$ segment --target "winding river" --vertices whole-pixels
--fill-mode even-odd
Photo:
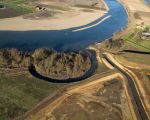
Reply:
[[[0,31],[0,48],[17,48],[21,50],[29,50],[27,51],[33,50],[40,47],[46,47],[53,48],[59,51],[77,50],[81,50],[93,43],[102,41],[111,37],[112,37],[113,33],[123,30],[127,25],[128,23],[128,17],[126,12],[124,8],[121,4],[121,3],[116,0],[105,0],[105,1],[109,8],[109,11],[102,17],[86,25],[81,26],[79,27],[75,27],[70,29],[58,30],[44,30],[24,31]]]

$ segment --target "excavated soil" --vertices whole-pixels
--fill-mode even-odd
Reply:
[[[99,84],[99,87],[92,87],[84,90],[84,89],[77,93],[69,97],[53,111],[50,116],[47,117],[47,119],[56,120],[103,120],[107,119],[118,120],[122,120],[123,118],[121,108],[121,101],[122,87],[123,89],[121,82],[117,80],[111,80],[113,81],[105,82],[103,83],[105,84]]]

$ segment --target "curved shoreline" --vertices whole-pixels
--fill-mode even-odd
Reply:
[[[53,16],[45,18],[40,17],[36,19],[28,18],[24,18],[23,14],[22,16],[21,16],[10,18],[8,18],[0,19],[0,31],[25,31],[42,30],[59,30],[70,29],[74,27],[79,27],[90,23],[98,19],[103,16],[107,13],[109,9],[107,5],[104,0],[102,0],[102,3],[100,4],[104,4],[106,10],[97,9],[77,7],[71,7],[72,10],[65,11],[61,11],[61,13],[58,13]],[[85,12],[84,9],[88,9],[92,11],[90,12]],[[34,13],[32,14],[37,14],[35,13]]]
[[[129,8],[123,0],[119,0],[117,1],[121,3],[119,4],[123,4],[122,5],[126,11],[128,17],[128,21],[127,25],[122,31],[114,33],[114,36],[112,36],[116,39],[118,39],[122,37],[128,33],[128,32],[133,30],[134,27],[135,29],[135,19],[132,12],[131,12]]]
[[[120,3],[116,0],[112,1],[110,0],[105,0],[106,4],[108,5],[109,9],[108,13],[101,17],[95,21],[83,26],[71,28],[72,29],[58,30],[50,30],[30,31],[0,31],[0,35],[1,43],[0,48],[16,48],[20,50],[27,50],[31,51],[36,49],[37,48],[44,48],[42,47],[52,48],[58,51],[65,51],[78,50],[82,50],[86,48],[90,45],[96,42],[100,42],[109,38],[113,36],[113,33],[123,30],[127,25],[128,21],[127,18],[127,14],[122,4]],[[75,32],[71,32],[74,30],[84,28],[89,28],[87,27],[92,26],[91,28],[80,31]],[[100,24],[96,25],[101,21],[107,16],[111,16]],[[122,19],[118,19],[118,17],[120,18]]]

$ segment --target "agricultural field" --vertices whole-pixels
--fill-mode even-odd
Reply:
[[[58,120],[62,120],[60,119],[63,118],[67,120],[97,120],[108,119],[119,120],[123,119],[123,115],[121,108],[121,94],[123,94],[123,88],[120,80],[113,80],[108,82],[106,82],[102,84],[96,85],[96,87],[87,88],[80,91],[80,93],[73,94],[73,95],[69,97],[59,106],[53,111],[52,112],[51,118],[53,119],[54,118]]]
[[[148,36],[144,36],[144,33],[148,34],[150,32],[150,28],[149,26],[145,26],[147,27],[135,29],[134,32],[130,33],[124,37],[125,43],[129,44],[132,49],[125,49],[121,51],[124,51],[124,53],[116,55],[116,59],[122,63],[126,63],[129,66],[134,66],[139,67],[145,69],[150,69],[150,60],[149,62],[150,58],[150,37]]]
[[[15,17],[26,14],[32,13],[37,13],[36,16],[44,16],[44,15],[49,17],[56,13],[57,12],[59,13],[61,11],[67,11],[72,10],[71,6],[74,6],[83,8],[87,8],[86,11],[89,8],[94,9],[98,9],[99,11],[99,6],[106,11],[105,6],[102,1],[94,0],[90,0],[87,2],[86,0],[81,2],[82,1],[78,1],[70,0],[71,1],[52,0],[48,1],[50,0],[43,1],[39,0],[0,0],[0,18],[6,18]],[[34,16],[33,14],[25,16],[25,18],[30,18]],[[42,12],[39,12],[37,9],[39,8]],[[100,2],[101,4],[98,3]],[[37,7],[38,5],[38,8]]]
[[[4,7],[3,10],[1,7],[0,12],[1,12],[0,17],[1,18],[15,17],[21,15],[33,12],[33,8],[29,5],[29,0],[1,0],[0,3],[0,5]]]
[[[125,54],[117,55],[116,56],[116,60],[117,58],[120,62],[121,60],[121,63],[125,63],[130,66],[132,66],[136,65],[136,67],[140,66],[143,67],[141,66],[146,67],[147,65],[147,69],[149,67],[150,69],[149,65],[150,67],[150,60],[149,62],[150,58],[150,55],[149,54],[145,54],[131,53],[123,53]]]
[[[10,70],[12,71],[5,71],[5,75],[4,73],[0,73],[0,114],[0,120],[8,120],[22,115],[34,106],[44,98],[49,95],[50,95],[59,88],[63,86],[63,84],[55,84],[40,80],[32,76],[26,71],[27,72],[22,72],[16,71]]]
[[[142,51],[150,51],[150,37],[147,37],[147,38],[143,36],[143,33],[150,33],[150,26],[143,26],[139,28],[135,28],[135,30],[134,31],[130,33],[125,36],[124,35],[124,40],[129,44],[134,47]]]

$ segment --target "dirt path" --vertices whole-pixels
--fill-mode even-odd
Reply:
[[[94,50],[96,53],[97,58],[98,62],[105,64],[108,68],[113,70],[115,68],[113,67],[104,59],[100,57],[100,53],[99,50],[91,46],[87,49],[92,50]]]
[[[46,99],[41,102],[25,115],[25,118],[28,120],[41,120],[46,119],[46,116],[50,116],[53,110],[54,110],[59,106],[60,106],[62,102],[66,100],[69,96],[71,96],[76,93],[79,92],[80,92],[81,89],[85,89],[98,84],[105,81],[111,80],[117,77],[122,78],[124,83],[123,85],[125,89],[125,93],[127,98],[127,105],[130,111],[129,113],[131,114],[133,120],[136,120],[136,116],[134,111],[131,98],[128,92],[127,83],[127,82],[121,74],[117,72],[113,72],[115,71],[113,70],[103,73],[101,73],[100,77],[97,78],[97,79],[86,81],[81,82],[74,85],[72,85],[68,86],[57,92],[54,96],[50,96],[46,98]],[[97,51],[97,58],[101,63],[101,59],[99,55],[98,50]]]
[[[84,89],[90,86],[97,84],[101,82],[110,80],[117,77],[122,77],[119,73],[115,73],[111,71],[107,73],[103,73],[103,77],[95,80],[90,81],[86,81],[86,83],[82,83],[82,82],[75,85],[65,87],[65,90],[64,88],[61,90],[57,92],[58,93],[53,96],[50,96],[48,97],[40,103],[25,115],[25,119],[30,120],[39,120],[43,119],[49,114],[59,105],[68,97],[84,88]]]
[[[120,66],[118,67],[125,71],[131,76],[134,81],[134,83],[136,86],[137,91],[140,97],[142,104],[149,119],[150,119],[150,118],[149,114],[150,116],[149,112],[150,106],[148,99],[145,98],[146,94],[146,92],[144,88],[143,89],[143,85],[142,87],[139,81],[141,81],[137,78],[139,77],[135,75],[134,72],[133,72],[124,65],[120,64],[115,58],[112,54],[108,53],[104,53],[110,58],[108,59],[112,59],[110,60],[114,62],[112,63],[114,63],[118,66]]]

